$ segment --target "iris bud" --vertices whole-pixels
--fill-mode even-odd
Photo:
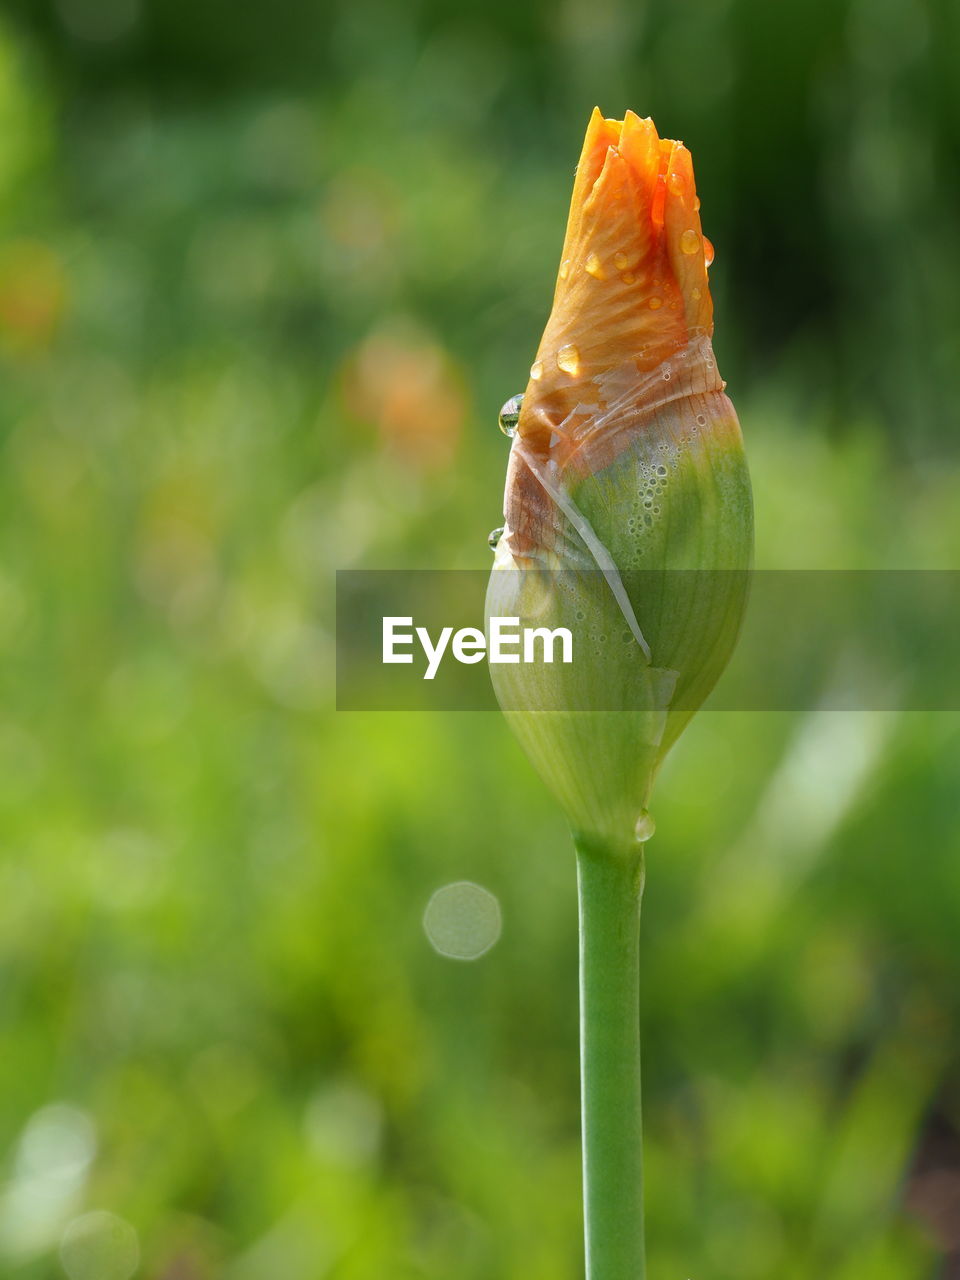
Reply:
[[[574,635],[574,661],[490,665],[497,698],[525,751],[566,812],[577,835],[627,849],[651,833],[648,805],[653,781],[666,753],[719,678],[735,645],[744,610],[753,542],[752,499],[739,424],[716,367],[712,346],[713,321],[707,271],[714,250],[702,234],[690,153],[681,143],[660,139],[652,122],[629,113],[621,123],[594,112],[579,163],[552,310],[518,412],[507,471],[504,517],[488,591],[487,615],[519,617],[522,627],[568,627]]]

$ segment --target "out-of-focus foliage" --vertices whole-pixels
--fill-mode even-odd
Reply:
[[[0,1274],[32,1280],[123,1280],[136,1260],[148,1280],[573,1280],[580,1274],[574,866],[564,826],[496,716],[337,715],[332,709],[332,570],[351,566],[479,567],[498,514],[504,459],[495,410],[522,382],[549,304],[573,162],[590,107],[635,108],[694,149],[706,228],[716,243],[717,350],[745,426],[756,489],[760,565],[952,567],[960,562],[958,491],[960,12],[947,0],[510,4],[227,4],[225,0],[20,0],[0,24],[0,486],[4,554],[0,563],[0,1026]],[[651,1272],[664,1280],[905,1280],[960,1273],[960,733],[956,716],[702,714],[663,775],[649,862],[644,945]],[[444,960],[429,947],[419,921],[436,887],[476,879],[501,900],[503,938],[475,964]]]

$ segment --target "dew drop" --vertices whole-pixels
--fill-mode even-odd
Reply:
[[[614,264],[618,270],[623,271],[629,266],[629,258],[627,254],[619,250],[614,256]]]
[[[706,416],[702,414],[698,414],[696,417],[696,421],[699,426],[705,426],[707,421]]]
[[[692,255],[698,252],[701,243],[700,237],[696,231],[692,229],[687,229],[680,235],[680,246],[683,253],[687,255]]]
[[[635,274],[628,272],[623,274],[621,278],[624,284],[631,285],[635,283],[636,279]]]
[[[695,211],[699,211],[701,206],[701,202],[699,197],[695,195],[694,200],[693,207]]]
[[[656,470],[659,476],[667,476],[667,469],[663,465],[659,465]]]
[[[659,296],[654,296],[649,299],[648,305],[651,310],[658,310],[662,305],[662,300]]]
[[[518,393],[506,401],[500,411],[498,419],[499,428],[508,438],[512,438],[516,435],[523,395]]]
[[[705,266],[711,266],[715,257],[715,250],[711,241],[704,235],[703,240]]]
[[[540,360],[536,360],[530,368],[530,377],[534,380],[538,380],[542,377],[543,371],[543,365]]]
[[[576,346],[572,344],[567,344],[559,349],[556,359],[558,368],[563,372],[573,376],[577,375],[580,370],[580,359],[579,352]]]
[[[640,811],[635,827],[635,837],[638,843],[642,843],[646,842],[654,835],[656,827],[655,821],[652,815],[645,809]]]
[[[491,549],[496,549],[505,529],[505,526],[501,526],[492,530],[489,534],[487,540],[488,544]]]
[[[702,292],[699,287],[695,287],[692,291],[692,296],[694,300],[699,301],[702,296]]]
[[[561,264],[559,271],[560,278],[566,280],[569,274],[570,264],[570,259],[565,259]]]
[[[585,263],[585,271],[596,279],[605,279],[605,273],[599,257],[596,253],[591,253],[588,257]]]
[[[681,195],[683,188],[683,180],[681,175],[675,171],[669,173],[667,179],[667,184],[670,191],[674,194]]]
[[[662,374],[662,381],[669,381],[671,378],[671,374],[668,370],[664,370]]]

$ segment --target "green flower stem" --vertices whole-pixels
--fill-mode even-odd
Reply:
[[[581,1064],[584,1208],[587,1280],[644,1280],[645,1264],[642,1188],[642,1132],[639,1017],[639,929],[644,870],[642,845],[636,844],[624,851],[597,839],[576,837],[580,928]]]

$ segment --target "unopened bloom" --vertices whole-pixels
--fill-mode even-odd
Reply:
[[[622,123],[593,112],[577,171],[552,310],[516,417],[505,492],[504,519],[488,595],[488,614],[519,616],[527,625],[571,625],[580,643],[573,666],[491,666],[497,696],[523,746],[581,834],[626,843],[649,830],[646,808],[654,776],[667,751],[725,667],[739,630],[752,551],[752,502],[739,425],[712,351],[713,316],[707,273],[713,251],[702,232],[690,153],[682,143],[660,139],[652,122],[628,113]]]

